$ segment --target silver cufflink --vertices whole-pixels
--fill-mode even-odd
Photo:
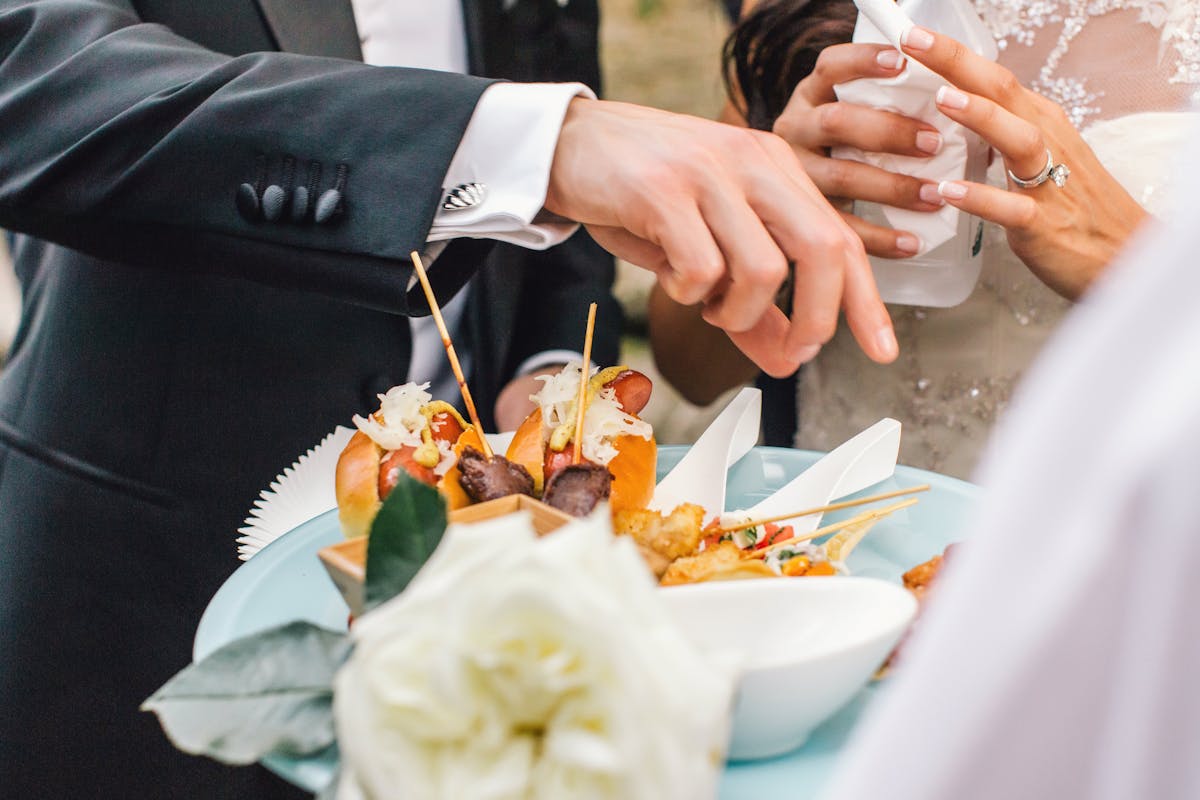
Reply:
[[[448,211],[461,210],[473,207],[484,201],[487,189],[485,184],[479,183],[464,183],[456,186],[448,191],[442,204],[442,209]]]

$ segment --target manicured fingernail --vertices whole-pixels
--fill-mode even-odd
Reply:
[[[931,154],[937,154],[941,150],[943,143],[942,137],[938,132],[930,131],[919,131],[916,135],[916,148],[924,152]]]
[[[876,61],[878,65],[886,69],[893,70],[900,68],[904,62],[904,57],[899,51],[892,49],[888,49],[877,52]]]
[[[890,361],[894,360],[899,354],[898,344],[891,326],[886,326],[878,330],[875,338],[879,353],[885,360]]]
[[[934,205],[940,206],[944,205],[944,199],[939,193],[938,185],[930,183],[925,183],[920,186],[918,191],[919,197],[923,202]]]
[[[967,193],[967,187],[961,183],[949,181],[941,181],[937,187],[937,191],[942,197],[950,199],[961,199],[965,197]]]
[[[949,86],[941,86],[937,92],[935,99],[937,104],[946,108],[959,110],[965,109],[968,103],[968,96],[965,94]]]
[[[902,44],[912,50],[921,51],[928,50],[934,44],[934,36],[930,31],[918,26],[914,26],[904,33],[901,39]]]
[[[919,252],[921,245],[920,239],[916,236],[908,233],[902,233],[896,236],[895,247],[901,252],[911,254],[915,254]]]

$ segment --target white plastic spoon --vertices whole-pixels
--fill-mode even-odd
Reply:
[[[761,391],[755,388],[746,388],[739,392],[676,465],[658,484],[648,508],[667,514],[682,503],[693,503],[709,510],[706,520],[715,517],[724,506],[728,469],[751,450],[757,442],[761,413]]]
[[[775,493],[746,511],[748,518],[759,519],[824,505],[891,477],[894,473],[899,450],[901,423],[886,417],[850,439],[827,454]],[[795,536],[818,529],[822,515],[811,515],[791,522]]]

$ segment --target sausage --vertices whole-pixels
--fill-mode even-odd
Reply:
[[[417,463],[413,458],[416,448],[409,446],[404,446],[387,454],[383,459],[380,466],[378,490],[380,500],[385,499],[395,487],[398,482],[401,469],[416,479],[431,486],[436,485],[438,478],[433,469]]]
[[[437,486],[438,478],[433,468],[424,466],[416,462],[413,458],[416,448],[406,445],[385,455],[381,463],[378,484],[379,499],[386,499],[399,480],[400,469],[404,469],[412,477],[428,485]],[[463,428],[452,414],[441,412],[433,416],[430,420],[431,437],[436,441],[455,443],[464,432]]]
[[[628,414],[637,415],[642,411],[648,402],[652,392],[653,384],[650,378],[636,370],[624,370],[606,384],[606,388],[613,388],[616,398],[623,411]]]

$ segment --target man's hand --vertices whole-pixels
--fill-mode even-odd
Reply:
[[[596,241],[619,257],[656,273],[668,296],[686,305],[704,302],[704,319],[721,329],[768,374],[783,377],[813,357],[835,332],[839,309],[844,309],[851,329],[867,356],[886,363],[898,355],[890,320],[877,291],[861,241],[806,176],[790,147],[776,135],[630,105],[577,98],[568,109],[555,153],[545,205],[549,211],[586,224]],[[790,321],[773,303],[786,277],[793,262],[793,313]]]

